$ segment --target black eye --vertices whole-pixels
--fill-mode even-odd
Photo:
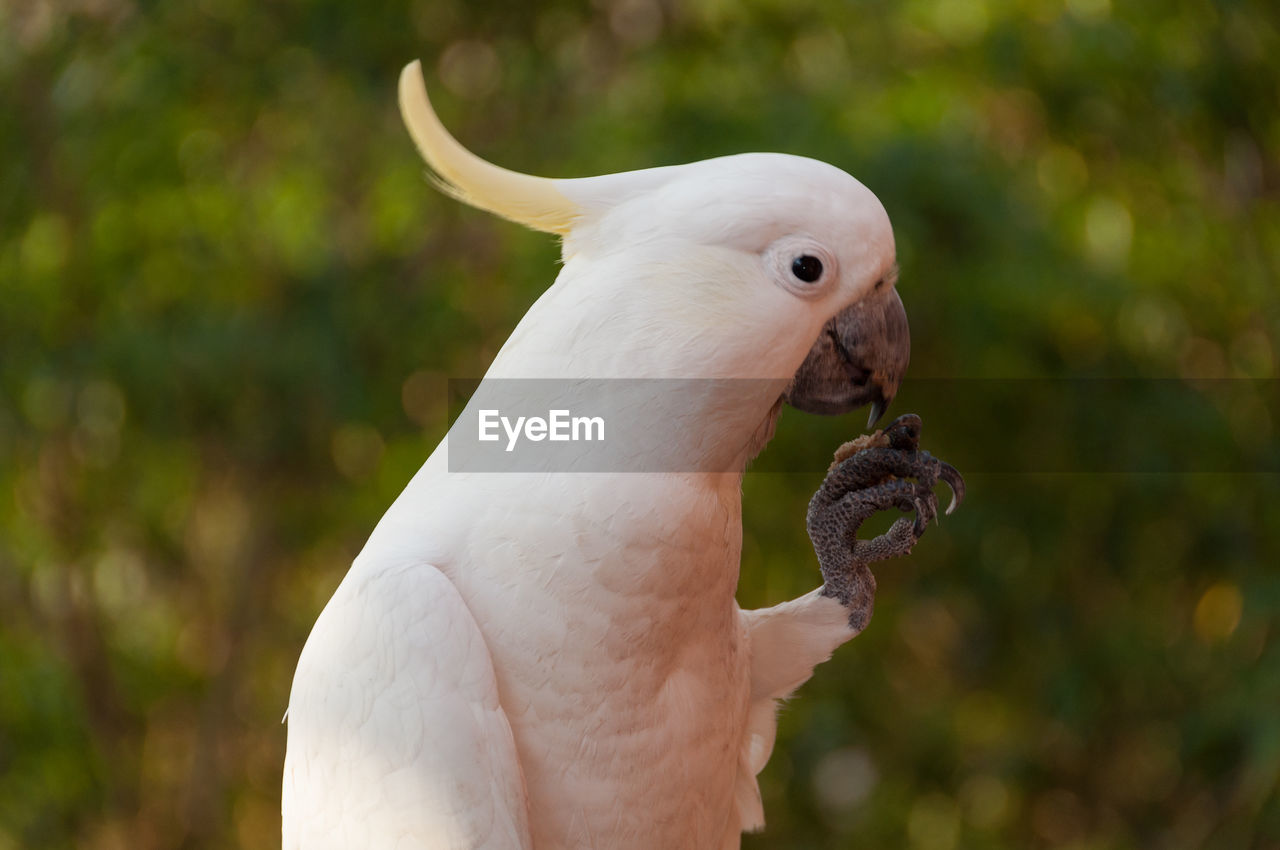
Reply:
[[[823,270],[823,264],[818,258],[811,255],[802,255],[795,258],[792,263],[791,270],[794,276],[803,282],[810,283],[817,281],[821,277]]]

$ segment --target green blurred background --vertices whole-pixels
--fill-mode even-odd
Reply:
[[[878,610],[868,632],[838,653],[783,711],[778,749],[761,779],[770,826],[746,848],[1280,848],[1280,494],[1276,350],[1280,335],[1280,14],[1268,0],[1140,4],[1133,0],[677,0],[335,2],[3,0],[0,24],[0,849],[277,847],[284,710],[294,662],[311,625],[371,527],[446,429],[447,378],[477,376],[556,269],[554,240],[464,208],[431,190],[394,107],[398,69],[420,56],[445,123],[482,156],[550,177],[603,173],[760,149],[807,154],[842,166],[878,192],[895,223],[915,354],[897,410],[921,409],[927,446],[968,472],[971,499],[904,560],[881,566]],[[821,470],[749,475],[741,603],[771,605],[818,583],[802,517]],[[761,469],[786,469],[787,453],[856,434],[860,416],[830,424],[789,411]],[[1127,464],[1106,449],[1149,442],[1173,448]],[[1103,377],[1169,392],[1089,391]]]

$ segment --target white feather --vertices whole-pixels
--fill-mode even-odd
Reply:
[[[284,796],[285,848],[730,848],[764,820],[756,776],[773,750],[774,706],[852,633],[840,604],[815,594],[763,611],[740,611],[734,599],[741,555],[741,471],[770,435],[780,393],[830,315],[863,296],[893,263],[893,234],[880,203],[859,182],[827,164],[774,154],[752,154],[642,172],[546,183],[475,164],[432,163],[459,195],[516,217],[500,199],[504,179],[543,204],[562,197],[572,203],[561,274],[519,324],[488,371],[491,378],[755,378],[759,381],[655,398],[635,410],[636,424],[679,434],[675,448],[695,458],[720,453],[719,472],[623,474],[467,474],[448,471],[446,438],[386,514],[318,621],[301,657],[290,698]],[[820,241],[838,266],[823,289],[803,298],[777,283],[769,246],[797,237]],[[459,157],[460,147],[426,120],[415,100],[418,141],[428,156]],[[467,174],[482,174],[480,188],[466,186]]]

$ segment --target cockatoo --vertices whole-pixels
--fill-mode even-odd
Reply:
[[[797,156],[757,153],[582,179],[549,179],[507,171],[468,152],[446,131],[433,111],[416,61],[400,75],[399,103],[410,134],[443,190],[470,205],[563,238],[563,267],[496,356],[484,379],[752,379],[707,381],[705,395],[656,396],[634,414],[676,436],[692,456],[713,446],[729,453],[722,469],[618,474],[550,471],[494,474],[450,470],[447,435],[382,518],[314,626],[299,659],[290,697],[283,789],[283,838],[286,849],[729,848],[764,822],[757,778],[775,743],[775,706],[868,622],[874,588],[869,562],[907,552],[936,511],[932,487],[941,478],[960,496],[956,471],[916,448],[920,420],[903,416],[885,431],[888,446],[856,454],[834,469],[810,505],[808,524],[823,578],[822,588],[768,609],[741,610],[735,600],[741,552],[741,481],[745,466],[769,441],[782,404],[834,414],[869,405],[876,420],[897,389],[910,353],[906,316],[897,292],[894,239],[887,213],[870,190],[837,167]],[[874,511],[915,510],[875,541],[855,541],[856,526]]]

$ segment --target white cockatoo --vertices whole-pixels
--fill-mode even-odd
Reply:
[[[563,237],[563,268],[497,354],[484,383],[502,379],[711,379],[700,392],[659,393],[629,412],[691,457],[719,452],[715,466],[688,471],[484,473],[450,470],[447,436],[384,516],[320,616],[301,654],[290,695],[283,791],[283,839],[287,850],[450,848],[730,848],[764,821],[757,779],[773,748],[776,705],[867,623],[874,586],[867,562],[906,552],[937,509],[930,490],[939,476],[958,488],[955,471],[914,448],[920,422],[904,416],[885,432],[890,446],[856,455],[832,472],[809,508],[809,526],[825,583],[809,594],[764,610],[741,610],[735,602],[741,551],[741,483],[744,467],[770,439],[782,403],[829,414],[871,404],[874,420],[894,394],[909,356],[906,318],[895,290],[895,243],[886,211],[868,188],[833,165],[785,154],[751,154],[583,179],[548,179],[507,171],[471,154],[449,135],[432,111],[416,61],[400,76],[400,110],[418,148],[446,192],[478,208]],[[875,541],[853,540],[858,521],[880,509],[916,510]]]

